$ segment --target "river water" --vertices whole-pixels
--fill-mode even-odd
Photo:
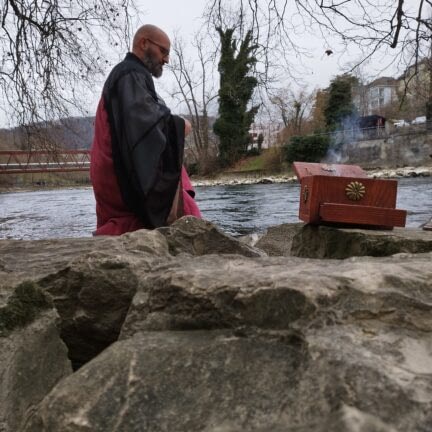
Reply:
[[[95,227],[95,204],[92,188],[76,188],[0,194],[0,238],[21,239],[41,239],[71,237],[85,237],[90,236]],[[238,235],[264,231],[267,227],[284,223],[298,222],[299,184],[280,183],[274,184],[240,185],[201,187],[196,188],[196,198],[204,218],[215,223],[227,233]],[[417,227],[429,220],[432,215],[432,178],[427,178],[399,179],[397,208],[408,210],[406,227]]]

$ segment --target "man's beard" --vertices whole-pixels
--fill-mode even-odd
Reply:
[[[159,78],[162,74],[163,70],[163,66],[159,63],[155,57],[154,57],[149,53],[145,53],[142,59],[142,61],[147,68],[154,77]]]

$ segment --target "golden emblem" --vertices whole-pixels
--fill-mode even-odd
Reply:
[[[365,186],[361,183],[356,181],[353,181],[348,184],[345,190],[346,194],[346,195],[350,200],[357,201],[364,197],[366,190]]]

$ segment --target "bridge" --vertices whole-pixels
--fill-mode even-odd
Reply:
[[[59,172],[66,172],[89,171],[90,167],[90,150],[70,150],[52,151],[38,150],[36,151],[0,151],[0,174],[15,174],[36,173]]]

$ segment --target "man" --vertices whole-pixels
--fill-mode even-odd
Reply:
[[[91,153],[91,165],[90,174],[96,201],[97,228],[93,235],[117,235],[143,228],[151,229],[169,224],[182,215],[189,214],[200,217],[200,212],[193,198],[194,193],[186,172],[182,166],[185,134],[189,133],[191,129],[190,123],[179,116],[173,115],[156,93],[152,76],[157,78],[162,75],[163,66],[169,61],[170,41],[167,35],[160,29],[152,25],[144,25],[135,33],[132,50],[121,63],[115,66],[106,80],[97,110],[95,122],[95,133]]]

